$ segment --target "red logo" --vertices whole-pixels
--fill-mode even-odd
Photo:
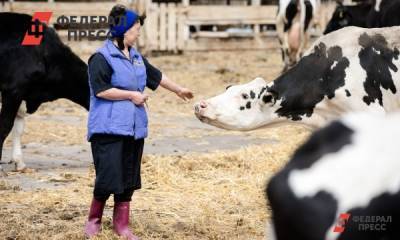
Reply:
[[[344,213],[340,214],[339,218],[338,223],[335,227],[333,231],[333,232],[337,232],[340,233],[344,232],[345,228],[345,225],[348,221],[350,217],[350,214],[348,213]]]
[[[31,21],[31,25],[28,29],[23,40],[22,45],[39,45],[41,42],[43,37],[44,23],[48,24],[52,14],[52,12],[35,12],[33,16]]]

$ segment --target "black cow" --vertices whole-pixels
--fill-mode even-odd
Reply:
[[[296,151],[294,155],[284,168],[271,178],[266,190],[272,212],[272,224],[268,226],[271,236],[267,239],[290,240],[332,240],[336,239],[345,240],[400,240],[400,177],[398,171],[400,164],[399,158],[400,152],[396,138],[400,133],[400,112],[391,114],[386,115],[376,115],[369,113],[360,113],[348,115],[341,119],[314,133],[308,141]]]
[[[400,25],[400,0],[375,0],[371,2],[365,2],[358,5],[350,6],[346,6],[340,3],[339,3],[333,14],[331,19],[327,25],[324,34],[334,31],[347,26],[355,26],[369,28],[383,27],[396,26]]]
[[[23,39],[27,31],[31,26],[31,16],[25,14],[9,13],[0,13],[0,90],[2,98],[2,106],[0,114],[0,161],[4,141],[13,127],[13,123],[22,101],[26,102],[27,113],[31,114],[35,112],[42,103],[55,100],[61,98],[66,98],[82,106],[89,110],[89,91],[87,71],[87,65],[66,46],[61,41],[55,31],[44,24],[43,27],[43,38],[41,44],[36,46],[25,46],[21,45]],[[4,173],[0,165],[0,172]]]

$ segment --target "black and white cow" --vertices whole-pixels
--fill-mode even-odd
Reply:
[[[0,88],[2,104],[0,115],[0,161],[4,141],[12,129],[13,125],[22,102],[26,103],[26,112],[30,114],[34,113],[42,103],[55,100],[61,98],[66,98],[82,106],[89,110],[89,90],[87,72],[87,65],[66,46],[61,41],[54,30],[44,25],[43,29],[44,35],[41,44],[37,46],[25,46],[21,45],[23,39],[27,30],[31,25],[31,16],[25,14],[9,13],[0,13],[0,57]],[[22,159],[17,160],[17,168],[20,169],[24,165]],[[21,132],[23,122],[18,124],[18,129],[15,130],[17,134]],[[4,173],[0,165],[0,172]],[[21,109],[22,116],[25,110]]]
[[[314,15],[320,4],[320,0],[279,0],[279,6],[276,21],[276,28],[281,46],[282,56],[284,64],[284,71],[295,64],[300,58],[309,39],[309,35],[308,30]]]
[[[233,86],[229,88],[223,93],[207,100],[201,101],[194,106],[195,114],[201,121],[220,128],[245,131],[278,124],[299,123],[315,128],[320,127],[330,121],[339,117],[345,113],[357,111],[389,112],[400,109],[400,51],[400,27],[366,29],[355,27],[347,27],[319,38],[300,61],[293,67],[273,81],[267,84],[262,78],[258,78],[246,84]]]
[[[315,132],[306,143],[299,148],[283,169],[273,176],[267,186],[266,193],[272,213],[272,223],[268,228],[269,239],[288,240],[352,240],[356,239],[369,240],[400,240],[400,175],[398,171],[400,164],[399,158],[400,152],[396,138],[400,135],[400,112],[392,113],[385,115],[365,113],[351,113]]]
[[[348,26],[355,26],[371,28],[381,27],[398,26],[400,25],[400,0],[375,0],[371,2],[365,2],[358,5],[346,6],[340,3],[339,3],[333,14],[331,19],[327,25],[324,34],[326,34],[341,28]]]

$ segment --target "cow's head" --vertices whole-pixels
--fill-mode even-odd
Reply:
[[[212,98],[198,102],[194,106],[195,114],[200,121],[221,128],[231,130],[238,130],[245,131],[259,128],[265,125],[269,122],[276,109],[273,106],[276,98],[272,93],[268,91],[268,86],[264,79],[260,78],[257,78],[246,84],[231,86],[227,88],[225,92]]]
[[[352,21],[352,16],[348,9],[348,7],[343,5],[339,2],[338,5],[335,10],[332,16],[332,17],[328,23],[326,28],[324,32],[324,34],[326,34],[351,25]]]

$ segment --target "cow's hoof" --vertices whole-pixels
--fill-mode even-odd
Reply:
[[[20,161],[14,161],[15,165],[14,172],[27,173],[31,173],[35,172],[35,169],[27,168],[25,163],[24,163]]]
[[[14,166],[16,171],[21,171],[25,169],[26,169],[26,164],[21,161],[14,161],[15,165]]]

